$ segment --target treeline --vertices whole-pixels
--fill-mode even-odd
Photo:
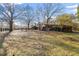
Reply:
[[[63,14],[58,16],[54,19],[54,20],[49,22],[49,24],[46,23],[44,24],[45,23],[41,23],[45,25],[44,26],[38,25],[40,26],[33,26],[32,28],[37,30],[38,29],[40,28],[38,27],[43,27],[39,29],[45,31],[61,31],[66,32],[79,31],[79,23],[78,25],[77,21],[78,23],[77,18],[75,15],[71,14]]]
[[[78,30],[78,26],[79,26],[76,20],[77,19],[76,15],[70,14],[64,13],[66,14],[63,13],[64,7],[62,5],[64,4],[54,3],[49,3],[45,4],[47,3],[41,4],[20,4],[6,3],[1,3],[0,6],[0,20],[3,22],[7,22],[7,23],[9,26],[9,30],[10,32],[13,31],[15,23],[16,21],[17,25],[19,21],[20,23],[20,27],[22,25],[26,25],[26,30],[29,29],[27,30],[31,29],[35,29],[47,31],[51,30],[60,31],[69,31]]]

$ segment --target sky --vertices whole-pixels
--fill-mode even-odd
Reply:
[[[79,4],[79,3],[60,3],[62,7],[63,5],[64,9],[63,11],[64,13],[75,14],[77,11],[77,7]],[[35,9],[37,5],[41,4],[42,3],[37,4],[39,3],[32,3],[30,4],[28,3],[30,5]],[[22,6],[25,6],[27,3],[21,3],[18,5]]]
[[[78,13],[77,12],[78,3],[70,3],[68,4],[63,4],[65,8],[64,12],[67,13],[74,14]]]
[[[76,14],[77,12],[77,8],[79,4],[77,3],[61,3],[61,7],[64,7],[63,12],[64,13],[72,14]],[[37,5],[40,5],[36,3],[32,3],[28,5],[31,5],[33,9],[35,9]],[[17,4],[23,7],[26,6],[27,3],[19,3],[21,4]],[[19,24],[19,23],[18,22],[18,24]]]

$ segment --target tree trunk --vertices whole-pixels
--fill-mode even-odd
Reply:
[[[38,30],[41,30],[41,25],[39,21],[38,24]]]
[[[28,23],[28,29],[29,31],[29,27],[30,23]]]
[[[9,29],[10,28],[9,32],[12,32],[13,30],[13,21],[10,21],[9,27],[10,25]]]
[[[13,30],[13,10],[14,9],[10,10],[11,15],[10,24],[10,32],[14,31]]]
[[[49,31],[49,28],[47,24],[46,31]]]
[[[47,25],[46,23],[47,27],[46,25],[46,31],[49,31],[49,17],[47,20]]]

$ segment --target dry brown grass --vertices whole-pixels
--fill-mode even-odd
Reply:
[[[65,55],[70,56],[70,55],[74,56],[72,55],[79,55],[79,44],[77,40],[79,40],[79,35],[77,34],[70,33],[56,32],[50,32],[36,31],[27,31],[29,32],[21,31],[13,31],[9,36],[5,38],[5,41],[3,45],[6,50],[7,55],[16,55],[20,56],[18,55],[27,56],[25,55],[29,56],[33,56],[31,55],[36,56],[43,56],[41,55],[45,56],[43,55],[47,56],[45,55],[50,56],[55,55],[55,56],[59,55],[57,56],[62,55],[62,56]]]

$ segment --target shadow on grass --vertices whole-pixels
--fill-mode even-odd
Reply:
[[[62,33],[73,34],[79,34],[79,32],[75,32],[73,31],[71,32],[64,32]]]
[[[0,38],[0,48],[4,47],[2,46],[5,39],[5,37],[7,37],[8,36],[10,32],[3,34]]]
[[[7,37],[8,36],[10,32],[8,32],[4,34],[0,37],[0,52],[0,56],[6,56],[7,54],[6,53],[6,49],[3,48],[3,43],[5,39],[5,37]],[[3,53],[1,53],[2,52],[3,50]],[[1,50],[2,48],[2,51]]]
[[[79,32],[73,31],[69,32],[61,31],[43,31],[41,32],[51,33],[49,32],[54,33],[52,32],[58,33],[62,33],[73,34],[79,34]]]

